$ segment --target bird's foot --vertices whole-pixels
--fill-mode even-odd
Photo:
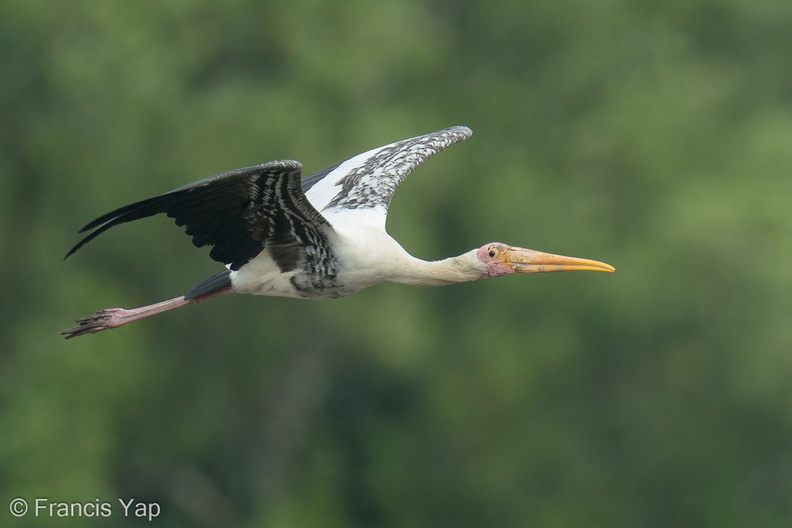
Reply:
[[[111,308],[102,310],[93,314],[77,319],[77,325],[60,333],[67,339],[108,329],[115,328],[124,324],[123,319],[123,314],[128,311],[121,308]]]
[[[105,309],[77,320],[78,325],[61,333],[67,338],[65,339],[98,332],[108,329],[116,328],[125,324],[155,315],[213,296],[232,292],[230,287],[219,291],[208,294],[197,299],[187,300],[182,296],[157,303],[132,309],[115,308]]]

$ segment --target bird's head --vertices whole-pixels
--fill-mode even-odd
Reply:
[[[616,272],[615,268],[602,262],[586,259],[557,255],[511,246],[497,242],[493,242],[484,245],[477,252],[477,257],[486,267],[485,277],[496,277],[509,274],[524,273],[536,273],[566,271],[587,271]]]

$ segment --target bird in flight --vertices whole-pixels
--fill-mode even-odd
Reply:
[[[396,188],[415,168],[445,148],[472,135],[468,127],[457,126],[372,149],[302,179],[302,166],[298,161],[280,160],[211,176],[161,195],[122,207],[93,220],[80,231],[89,233],[68,252],[67,257],[112,226],[164,213],[184,228],[196,247],[211,246],[210,258],[226,265],[226,269],[196,284],[180,297],[133,309],[111,308],[77,319],[77,325],[61,333],[69,338],[102,331],[220,295],[234,293],[313,299],[341,298],[383,281],[420,286],[440,286],[511,274],[585,270],[615,272],[614,267],[598,261],[555,255],[493,242],[454,257],[430,262],[410,256],[385,230],[387,210]]]

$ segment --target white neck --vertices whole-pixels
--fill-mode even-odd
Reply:
[[[476,280],[483,277],[486,271],[485,265],[478,259],[476,254],[477,250],[473,250],[461,255],[438,261],[426,261],[412,257],[407,261],[393,269],[393,276],[386,280],[403,284],[421,286],[441,286]]]

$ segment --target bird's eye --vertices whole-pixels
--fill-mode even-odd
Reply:
[[[488,253],[490,258],[494,258],[496,256],[497,252],[493,247],[491,247]]]

